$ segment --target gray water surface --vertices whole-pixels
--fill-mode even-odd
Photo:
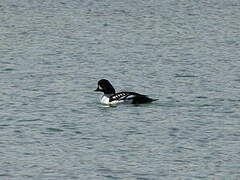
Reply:
[[[225,179],[236,180],[240,179],[240,60],[240,0],[213,0],[205,1],[183,0],[145,0],[131,1],[127,0],[113,1],[81,0],[75,1],[1,0],[0,6],[0,180],[59,180],[90,179],[133,179],[196,180],[200,179],[220,180]],[[98,103],[99,94],[92,91],[97,87],[97,81],[103,78],[109,79],[117,90],[135,91],[160,100],[150,104],[136,106],[122,105],[115,107],[107,107]]]

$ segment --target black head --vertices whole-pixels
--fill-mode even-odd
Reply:
[[[105,93],[103,94],[115,94],[115,90],[109,81],[105,79],[102,79],[98,81],[98,86],[96,90],[94,91],[100,91]]]

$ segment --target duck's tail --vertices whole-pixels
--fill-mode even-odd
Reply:
[[[150,103],[154,101],[157,101],[159,99],[153,99],[148,97],[148,96],[143,95],[139,95],[133,98],[133,102],[131,103],[135,104]]]
[[[151,100],[151,102],[159,100],[160,99],[154,99],[150,98]]]

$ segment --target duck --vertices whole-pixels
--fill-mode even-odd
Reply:
[[[148,97],[148,96],[134,92],[118,92],[117,94],[114,88],[110,82],[106,79],[102,79],[98,81],[98,85],[96,90],[94,91],[98,92],[102,92],[105,93],[101,96],[100,101],[101,104],[109,105],[113,105],[122,103],[133,104],[137,104],[150,103],[159,99],[153,99]]]

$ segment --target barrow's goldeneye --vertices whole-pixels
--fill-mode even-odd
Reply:
[[[105,94],[101,97],[100,102],[103,104],[110,104],[127,103],[134,104],[149,103],[153,101],[155,101],[158,99],[152,99],[144,95],[133,92],[121,92],[115,93],[115,90],[109,81],[105,79],[102,79],[98,81],[98,86],[96,90],[94,91],[99,91],[104,93]]]

